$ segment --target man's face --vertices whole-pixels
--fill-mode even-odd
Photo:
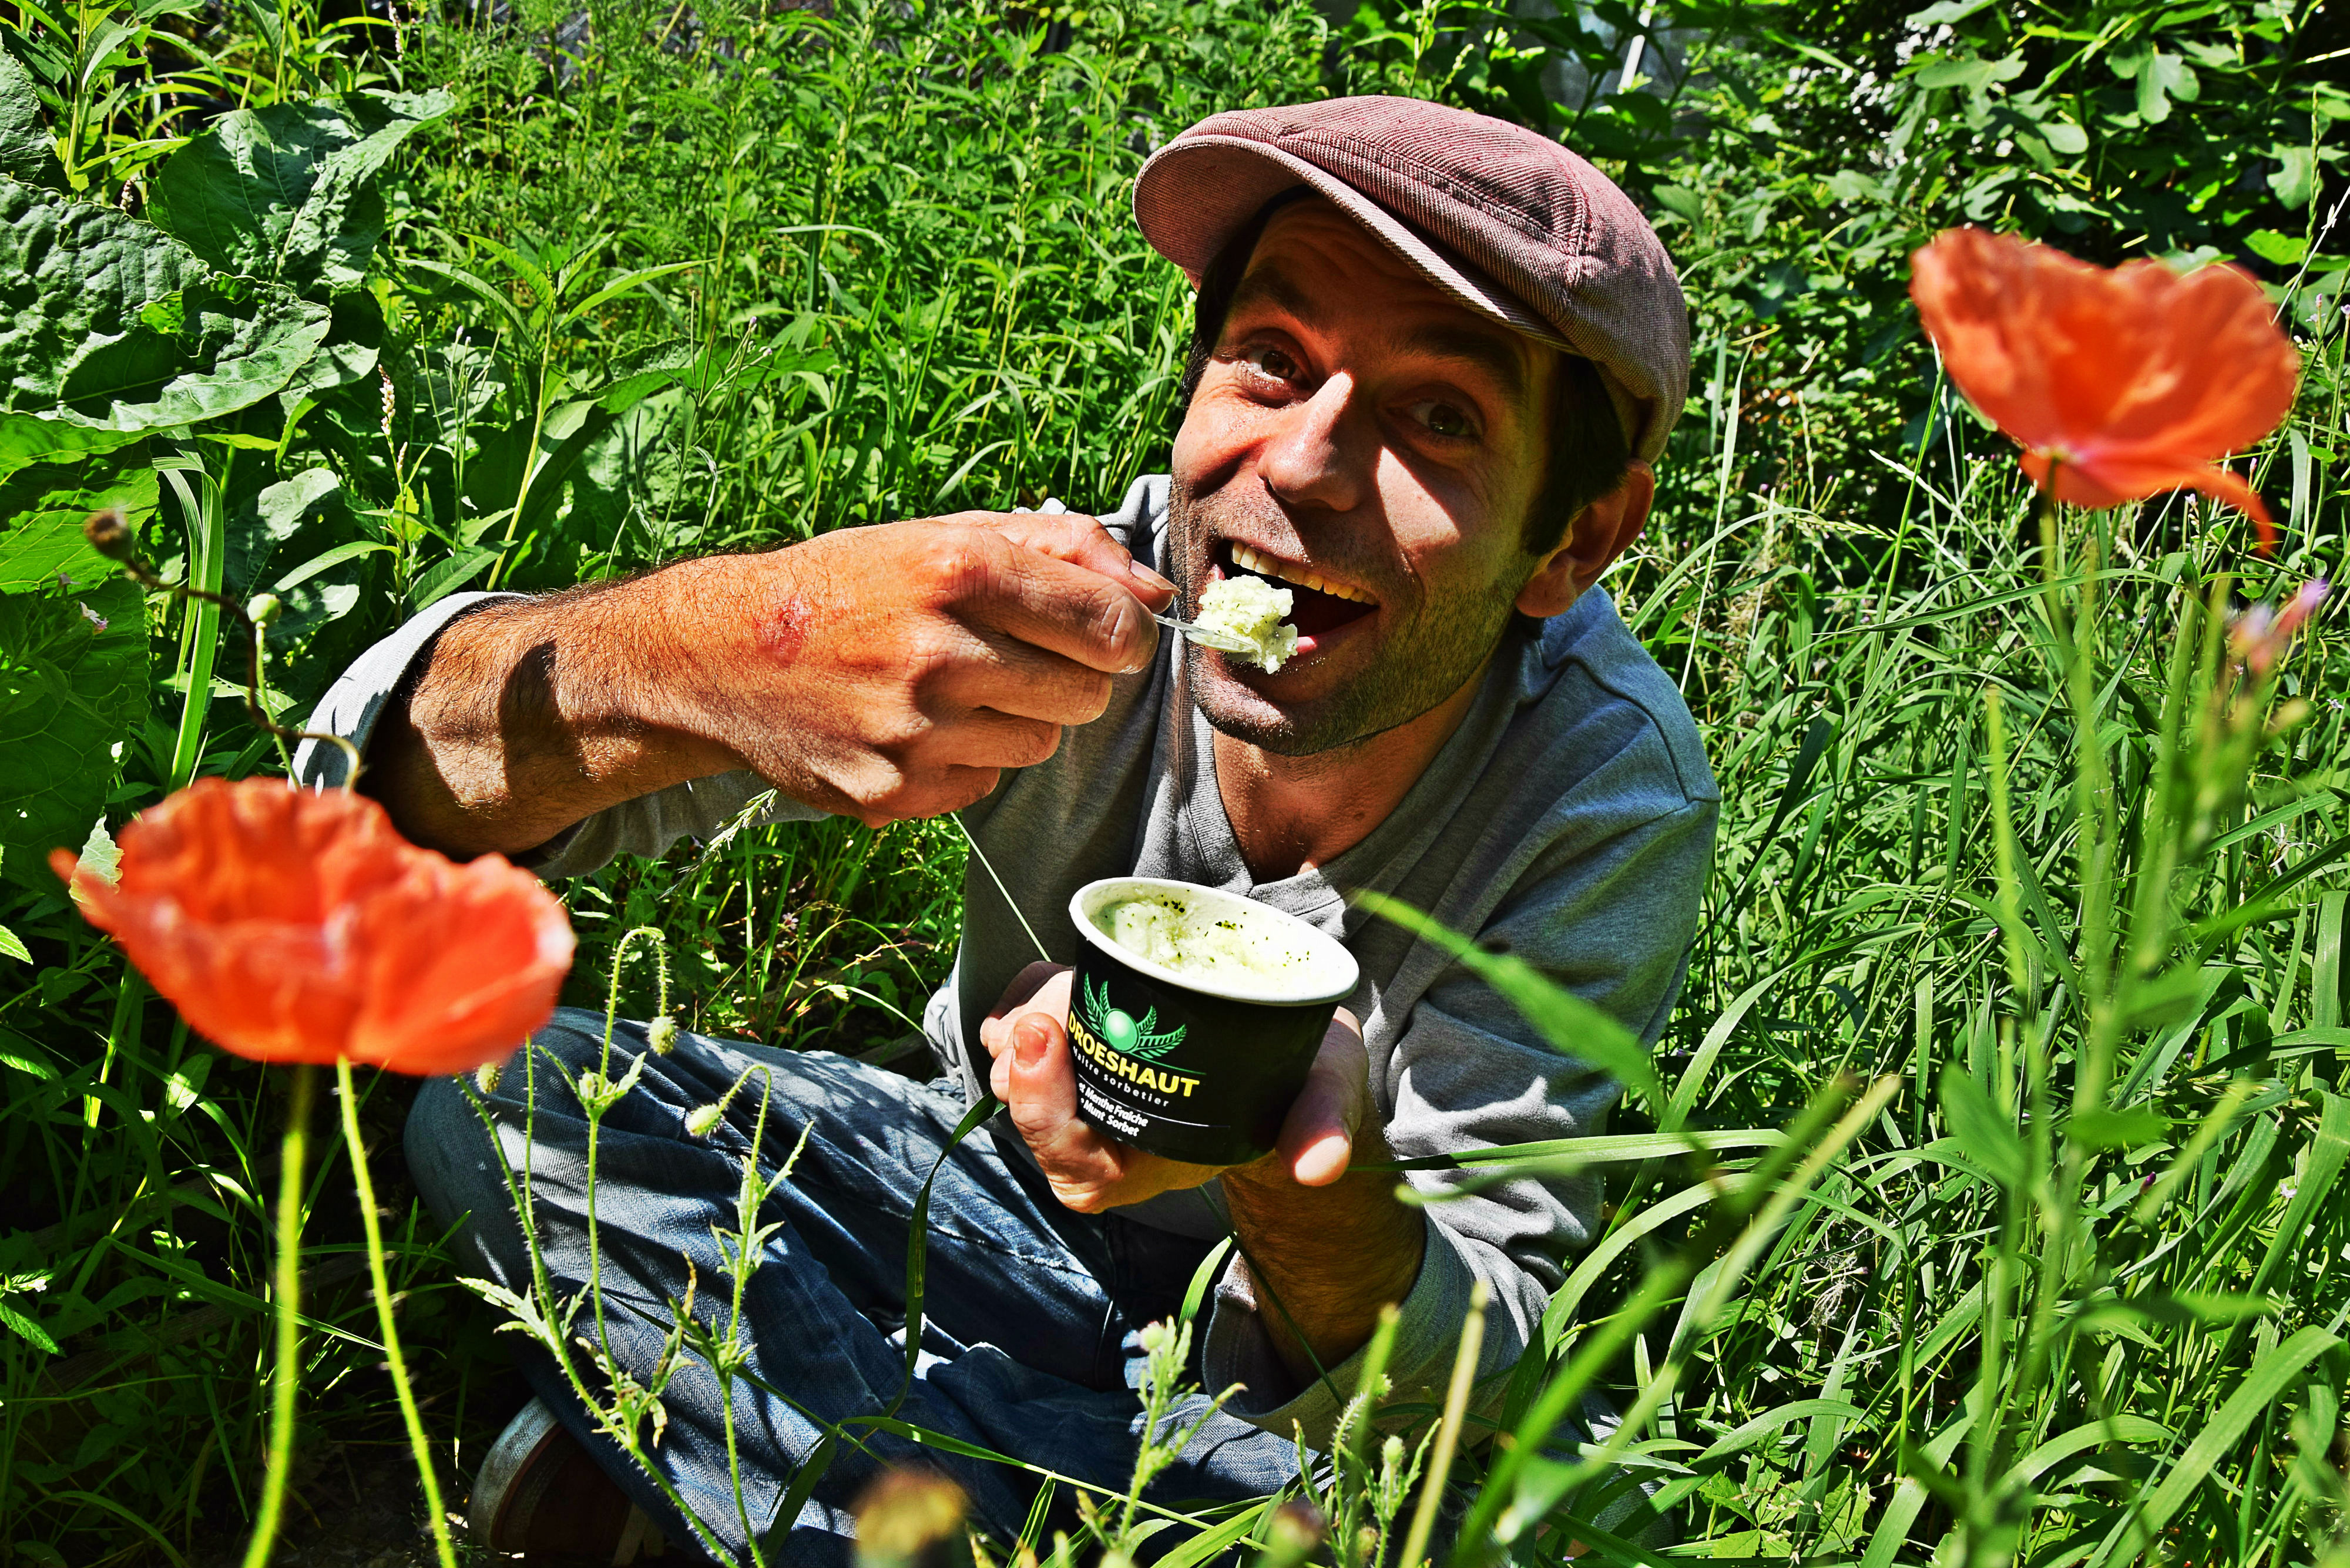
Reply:
[[[1483,669],[1537,560],[1523,547],[1526,520],[1544,477],[1544,448],[1555,353],[1452,301],[1330,202],[1315,198],[1277,211],[1258,243],[1174,446],[1172,504],[1174,573],[1190,606],[1210,581],[1247,570],[1293,588],[1300,649],[1277,675],[1191,644],[1189,672],[1203,712],[1218,730],[1280,754],[1327,752],[1402,724],[1435,707]]]

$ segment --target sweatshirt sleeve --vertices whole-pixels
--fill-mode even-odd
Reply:
[[[1718,803],[1698,798],[1547,870],[1538,864],[1478,934],[1488,950],[1513,951],[1613,1016],[1648,1044],[1660,1033],[1685,972],[1713,838]],[[1425,1261],[1401,1311],[1388,1366],[1392,1399],[1440,1403],[1476,1281],[1490,1290],[1474,1411],[1492,1415],[1505,1394],[1505,1374],[1528,1345],[1570,1256],[1591,1241],[1601,1191],[1596,1175],[1511,1181],[1424,1207]],[[1387,1137],[1399,1159],[1600,1133],[1620,1087],[1598,1070],[1557,1051],[1483,981],[1455,963],[1442,971],[1412,1010],[1396,1044],[1401,1075]],[[1220,1282],[1202,1360],[1207,1386],[1248,1386],[1226,1408],[1253,1424],[1285,1436],[1301,1426],[1310,1445],[1322,1445],[1356,1386],[1364,1354],[1359,1350],[1305,1388],[1289,1379],[1273,1346],[1257,1283],[1237,1256]],[[1459,1172],[1412,1171],[1404,1179],[1432,1198],[1461,1183]]]
[[[755,773],[738,771],[683,783],[616,805],[580,821],[514,861],[550,881],[589,874],[622,854],[659,857],[681,838],[707,839],[730,823],[769,787]],[[460,593],[438,601],[359,655],[331,686],[314,711],[307,727],[348,740],[363,756],[384,711],[444,628],[473,610],[524,596],[493,593]],[[302,742],[295,756],[294,776],[315,788],[338,787],[346,783],[349,763],[341,747],[312,739]],[[750,821],[753,826],[785,820],[814,820],[825,814],[776,794]]]

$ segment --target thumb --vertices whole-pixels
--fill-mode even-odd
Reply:
[[[1277,1147],[1278,1157],[1299,1186],[1320,1187],[1337,1182],[1347,1171],[1355,1141],[1370,1111],[1363,1044],[1350,1015],[1335,1020],[1304,1087],[1285,1117]]]
[[[997,1064],[1011,1093],[999,1096],[1008,1104],[1014,1125],[1025,1135],[1051,1137],[1062,1131],[1076,1116],[1076,1087],[1066,1033],[1060,1021],[1045,1012],[1029,1012],[1011,1025],[1009,1046]]]

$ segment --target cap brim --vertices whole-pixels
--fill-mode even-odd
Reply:
[[[1204,271],[1227,239],[1275,194],[1304,182],[1347,213],[1440,289],[1472,310],[1547,345],[1564,349],[1572,347],[1552,327],[1477,269],[1442,249],[1384,206],[1328,171],[1281,150],[1245,138],[1209,135],[1184,138],[1159,151],[1139,177],[1134,201],[1137,221],[1152,246],[1195,277]]]
[[[1150,157],[1139,177],[1132,202],[1138,224],[1153,247],[1196,280],[1203,274],[1228,240],[1273,197],[1301,183],[1308,186],[1347,213],[1440,290],[1468,308],[1538,342],[1568,353],[1578,352],[1565,337],[1490,277],[1344,180],[1301,158],[1252,139],[1210,134],[1180,138]],[[1594,361],[1626,436],[1637,451],[1647,415],[1643,403]]]

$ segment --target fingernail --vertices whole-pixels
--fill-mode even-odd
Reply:
[[[1173,582],[1138,560],[1129,560],[1129,572],[1138,580],[1153,589],[1172,593],[1177,587]]]
[[[1131,674],[1148,668],[1156,655],[1155,624],[1137,601],[1128,597],[1118,606],[1107,639],[1112,648],[1129,646],[1135,649],[1118,667],[1118,673]]]
[[[1032,1018],[1014,1026],[1013,1043],[1019,1064],[1024,1068],[1033,1068],[1042,1062],[1049,1044],[1049,1034],[1044,1023]]]

